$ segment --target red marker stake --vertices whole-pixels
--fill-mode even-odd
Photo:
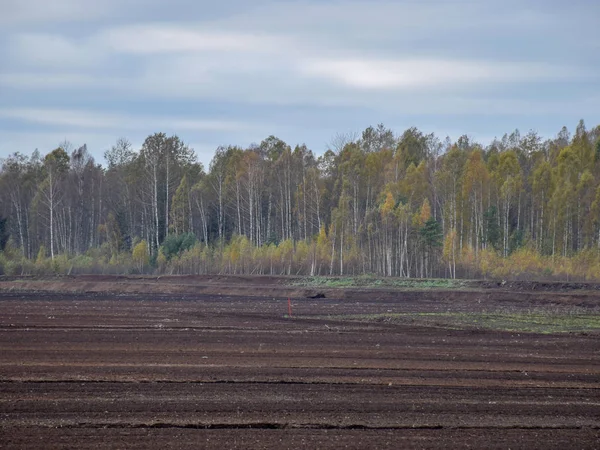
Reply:
[[[288,316],[291,317],[292,317],[292,309],[291,300],[292,299],[288,298]]]

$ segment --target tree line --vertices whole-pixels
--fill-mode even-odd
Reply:
[[[0,172],[0,269],[5,273],[88,272],[249,273],[266,274],[339,275],[369,274],[400,277],[559,276],[600,279],[600,125],[588,131],[581,120],[572,136],[565,126],[554,139],[543,140],[535,131],[522,135],[516,130],[484,146],[463,135],[455,142],[410,127],[399,136],[385,126],[369,127],[360,134],[337,135],[320,157],[304,145],[291,146],[273,135],[247,148],[231,146],[217,148],[208,169],[198,162],[195,152],[178,137],[159,133],[148,136],[140,149],[134,149],[129,141],[120,138],[105,154],[106,168],[95,162],[85,145],[75,149],[68,141],[46,155],[15,153],[2,160]]]

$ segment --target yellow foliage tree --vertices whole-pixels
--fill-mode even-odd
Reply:
[[[317,255],[317,264],[316,273],[320,275],[320,271],[323,264],[326,264],[331,255],[331,243],[327,235],[326,230],[323,224],[320,229],[319,234],[317,238],[317,247],[316,251]]]
[[[390,191],[388,191],[386,195],[385,201],[383,203],[380,208],[381,215],[384,220],[385,220],[394,209],[395,205],[394,197]]]
[[[451,230],[446,236],[444,241],[443,250],[443,260],[447,263],[450,273],[452,279],[456,278],[456,260],[457,234],[455,230]]]
[[[427,222],[431,217],[431,208],[428,199],[424,199],[420,212],[420,218],[421,226]]]
[[[140,273],[143,272],[144,267],[148,265],[149,261],[148,245],[146,241],[142,240],[133,248],[132,255],[133,262]]]

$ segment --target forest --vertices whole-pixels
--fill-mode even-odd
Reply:
[[[465,135],[453,143],[411,127],[399,135],[381,124],[358,133],[337,134],[320,157],[303,144],[293,147],[273,135],[247,148],[225,146],[217,148],[208,168],[199,163],[195,153],[180,137],[158,133],[148,136],[139,150],[121,138],[105,153],[106,167],[95,161],[85,145],[77,148],[67,141],[46,155],[14,153],[0,161],[0,272],[8,275],[89,273],[260,274],[468,278],[472,277],[600,280],[600,125],[589,131],[581,120],[572,135],[564,126],[553,139],[545,140],[533,130],[522,136],[518,129],[484,146]]]

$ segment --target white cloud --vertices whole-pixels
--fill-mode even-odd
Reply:
[[[211,30],[199,24],[195,26],[191,25],[153,24],[122,27],[108,30],[100,34],[99,39],[105,42],[115,51],[145,55],[161,53],[198,52],[267,52],[278,50],[286,39],[282,36],[274,36],[257,33],[244,33],[232,31]]]
[[[580,75],[575,70],[541,64],[529,63],[496,62],[460,60],[426,59],[387,60],[373,59],[317,59],[304,62],[299,65],[299,70],[308,75],[323,78],[342,83],[350,87],[365,89],[397,89],[444,86],[455,84],[465,84],[499,82],[516,82],[560,79]]]

